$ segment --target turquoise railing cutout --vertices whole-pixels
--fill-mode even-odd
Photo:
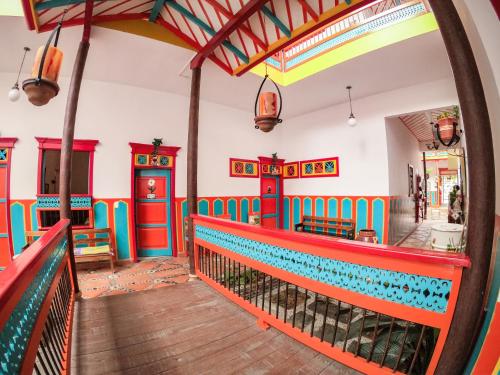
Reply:
[[[67,248],[67,238],[63,237],[59,244],[45,262],[23,294],[0,333],[0,375],[6,375],[19,374],[32,331],[37,319],[41,306],[57,272]]]
[[[264,264],[322,283],[347,290],[387,301],[435,312],[445,313],[452,284],[450,280],[412,274],[356,264],[318,256],[257,241],[203,226],[198,224],[195,231],[196,238],[207,242]]]

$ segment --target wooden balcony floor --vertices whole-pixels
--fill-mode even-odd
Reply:
[[[78,301],[76,305],[73,333],[72,370],[73,374],[224,374],[240,373],[247,374],[359,374],[354,371],[312,350],[275,329],[264,331],[257,327],[256,318],[222,296],[201,281],[197,281],[166,288],[162,288],[127,294]]]

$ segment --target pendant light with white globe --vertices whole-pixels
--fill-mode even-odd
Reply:
[[[30,50],[30,48],[28,47],[24,47],[24,53],[22,61],[19,70],[16,82],[13,86],[9,91],[8,93],[8,97],[10,101],[15,102],[19,99],[20,95],[19,86],[19,79],[25,59],[26,55]]]
[[[348,91],[349,100],[350,110],[350,114],[347,121],[347,124],[352,127],[356,125],[357,124],[357,120],[353,113],[352,109],[351,92],[352,86],[348,85],[350,86],[346,86],[346,88]]]

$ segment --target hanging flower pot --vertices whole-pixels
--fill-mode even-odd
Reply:
[[[445,142],[447,142],[453,137],[454,133],[454,123],[456,122],[456,118],[455,118],[451,116],[447,116],[449,117],[440,118],[438,121],[439,128],[439,132],[441,139]]]
[[[31,103],[37,106],[42,106],[46,104],[59,93],[59,87],[57,83],[58,78],[63,58],[63,54],[61,50],[57,48],[57,44],[62,23],[62,19],[51,34],[45,46],[41,46],[38,50],[36,55],[32,73],[32,78],[28,79],[23,82],[22,87]],[[50,45],[55,36],[54,46]]]
[[[255,103],[255,128],[265,132],[270,132],[278,124],[283,120],[279,118],[282,107],[282,99],[280,90],[276,83],[272,79],[268,79],[275,85],[278,94],[271,92],[262,92],[263,85],[268,78],[268,74],[266,74],[260,86]],[[279,104],[278,101],[278,96],[279,98]]]
[[[453,112],[444,112],[437,118],[437,122],[434,126],[435,130],[435,136],[444,146],[449,147],[457,143],[460,139],[460,135],[461,131],[457,129],[458,125],[458,107],[453,107]]]

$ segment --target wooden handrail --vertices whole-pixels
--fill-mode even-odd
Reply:
[[[50,366],[53,373],[67,373],[69,369],[69,351],[74,298],[74,288],[70,274],[67,241],[67,230],[70,220],[61,220],[17,257],[0,275],[0,354],[3,366],[7,373],[33,373],[36,359],[39,364]],[[42,351],[51,351],[55,358],[61,359],[50,364],[42,362],[50,360],[42,356]]]
[[[373,255],[385,258],[385,257],[426,263],[449,265],[468,268],[471,265],[469,257],[462,253],[450,253],[440,252],[415,248],[405,248],[388,245],[367,243],[347,240],[333,237],[320,237],[313,234],[298,232],[294,232],[282,229],[271,229],[239,222],[227,221],[212,217],[201,215],[192,215],[193,219],[202,222],[221,224],[229,228],[243,230],[253,234],[269,235],[284,240],[292,241],[302,244],[319,246],[331,249],[331,251],[344,250],[350,251],[360,254]],[[312,252],[308,247],[304,247],[301,251],[308,252]]]

